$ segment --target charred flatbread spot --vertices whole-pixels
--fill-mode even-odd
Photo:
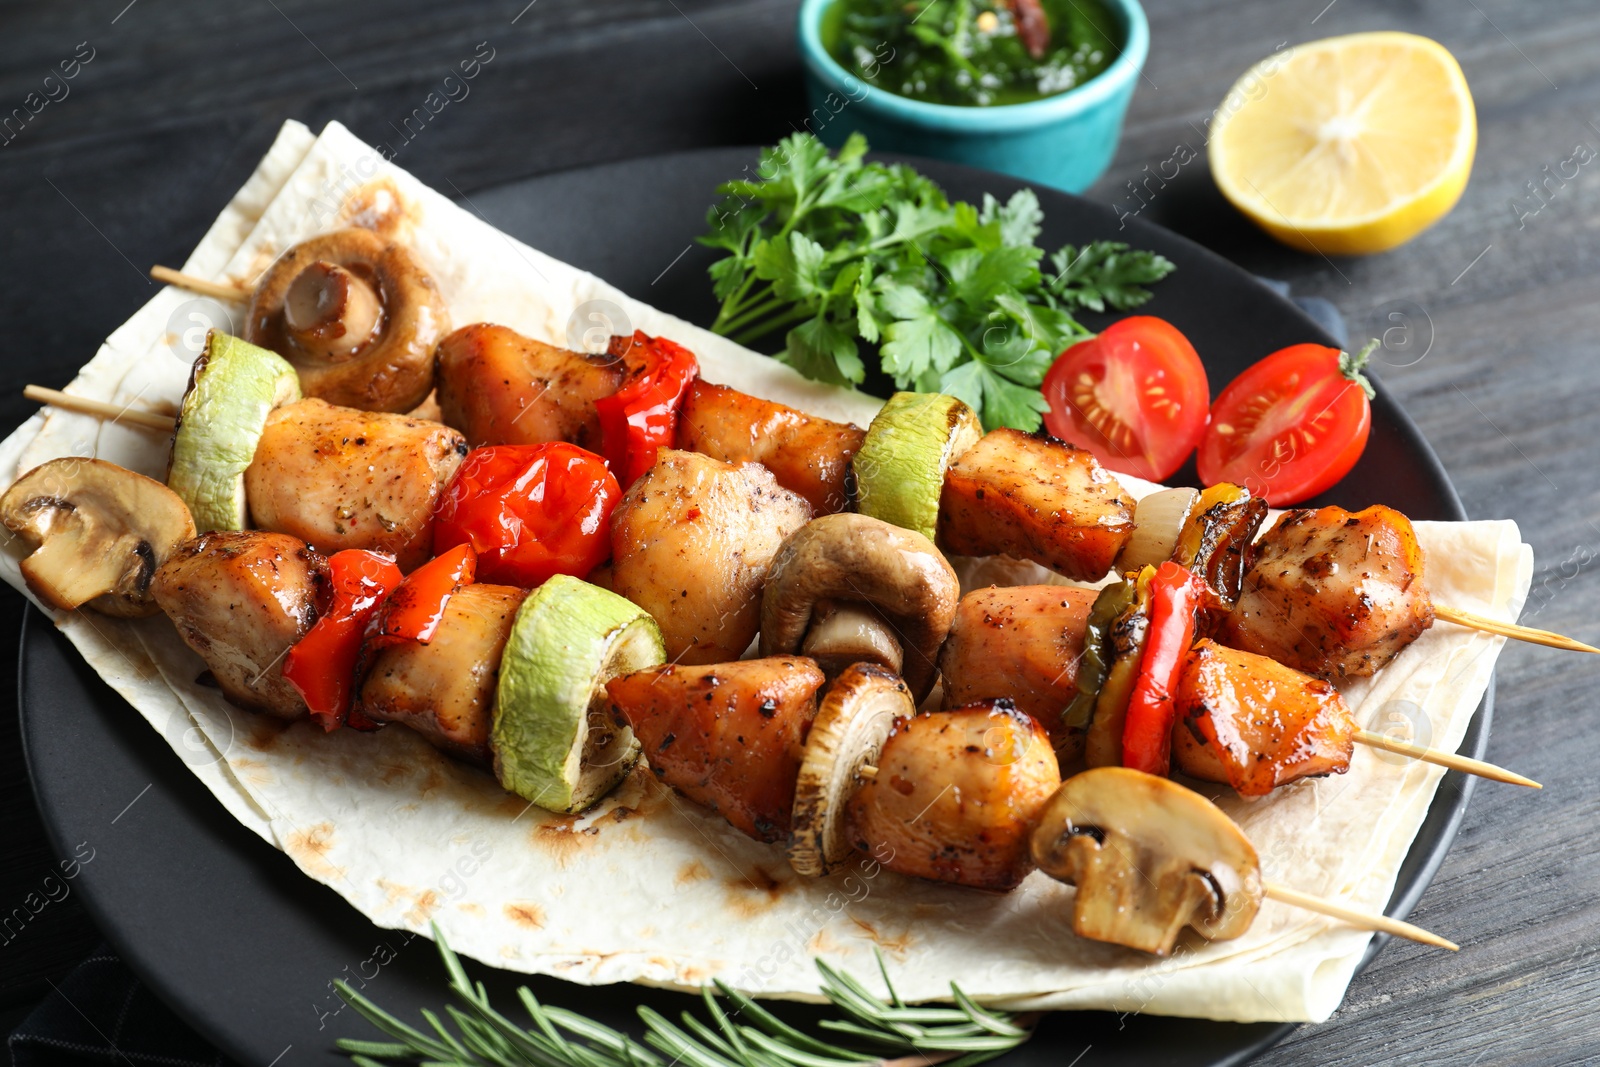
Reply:
[[[440,905],[439,897],[436,891],[429,889],[417,895],[411,911],[407,915],[407,919],[414,919],[419,923],[428,921],[438,909]]]
[[[768,911],[780,903],[789,884],[758,865],[742,876],[725,879],[724,883],[728,891],[729,905],[736,913],[746,918],[752,918]]]
[[[284,851],[305,870],[320,880],[329,881],[343,877],[344,869],[334,866],[326,857],[332,849],[334,841],[334,825],[330,822],[322,822],[305,829],[291,832],[284,840]]]
[[[505,905],[503,910],[506,917],[517,925],[530,929],[542,929],[546,920],[546,914],[543,908],[533,902],[516,902]]]
[[[702,881],[711,877],[710,871],[702,861],[695,859],[685,865],[680,869],[676,878],[676,884],[681,885]]]
[[[882,933],[870,923],[854,916],[850,916],[851,921],[859,928],[877,945],[891,954],[902,956],[908,951],[913,942],[913,936],[909,930],[894,938]]]
[[[529,836],[533,845],[548,851],[558,868],[566,869],[576,857],[597,840],[598,830],[593,826],[580,831],[575,828],[578,816],[564,816],[552,822],[535,827]]]

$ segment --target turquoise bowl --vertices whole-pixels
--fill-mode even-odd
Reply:
[[[833,0],[801,0],[798,31],[811,112],[803,127],[837,148],[851,132],[860,131],[875,150],[925,156],[1002,172],[1073,193],[1084,191],[1104,173],[1116,150],[1126,110],[1148,54],[1148,22],[1137,0],[1105,0],[1122,29],[1123,50],[1106,70],[1071,90],[1028,103],[986,107],[961,107],[914,100],[874,87],[841,66],[822,45],[822,20]]]

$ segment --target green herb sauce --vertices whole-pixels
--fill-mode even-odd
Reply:
[[[836,0],[823,16],[822,39],[829,53],[847,70],[876,87],[912,99],[949,105],[990,106],[1029,102],[1069,90],[1104,71],[1121,51],[1122,41],[1116,18],[1101,0],[1038,0],[1048,24],[1048,43],[1039,59],[1031,55],[1018,31],[1016,8],[1007,0]]]

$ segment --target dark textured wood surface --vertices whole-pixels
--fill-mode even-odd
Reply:
[[[1600,461],[1600,300],[1600,160],[1562,167],[1580,147],[1600,152],[1600,9],[1590,0],[1517,4],[1514,0],[1148,0],[1153,47],[1115,166],[1090,195],[1182,232],[1250,268],[1334,301],[1359,335],[1384,336],[1381,372],[1441,454],[1473,517],[1516,518],[1538,557],[1532,620],[1591,640],[1600,635]],[[316,126],[335,117],[369,140],[402,144],[401,125],[449,70],[487,44],[494,54],[466,98],[449,105],[401,148],[399,162],[430,183],[467,192],[521,176],[678,148],[775,140],[803,117],[791,0],[499,0],[491,3],[97,0],[91,3],[0,5],[0,116],[19,106],[63,60],[94,54],[58,99],[0,144],[0,306],[7,352],[0,362],[0,428],[26,417],[21,384],[63,385],[103,338],[152,292],[144,266],[181,260],[288,116]],[[1458,956],[1392,943],[1358,980],[1331,1022],[1301,1029],[1261,1064],[1559,1064],[1600,1062],[1600,901],[1594,826],[1600,817],[1600,736],[1594,705],[1600,662],[1518,645],[1501,656],[1499,703],[1489,757],[1546,783],[1539,795],[1489,785],[1476,794],[1455,847],[1413,918],[1465,944]],[[1378,27],[1410,30],[1438,38],[1460,58],[1478,103],[1481,136],[1471,184],[1455,213],[1411,244],[1384,257],[1331,261],[1286,250],[1260,236],[1221,200],[1204,167],[1205,120],[1238,73],[1281,44]],[[48,906],[0,946],[0,1017],[9,1018],[66,972],[99,937],[72,897]],[[55,866],[34,812],[8,694],[0,721],[0,913],[20,905]],[[0,591],[0,648],[15,648],[21,598]],[[15,693],[13,657],[3,654],[0,688]],[[1164,184],[1162,161],[1197,155]]]

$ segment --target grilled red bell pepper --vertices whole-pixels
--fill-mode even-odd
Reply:
[[[365,550],[343,550],[328,559],[332,601],[309,631],[288,651],[282,673],[303,697],[314,720],[330,731],[348,723],[351,711],[353,676],[365,626],[387,596],[402,582],[402,574],[393,556]]]
[[[700,374],[694,353],[668,340],[636,331],[631,338],[613,337],[609,352],[629,365],[631,372],[629,379],[616,393],[596,401],[603,451],[625,488],[654,465],[657,448],[671,446],[675,438],[679,406],[689,386]]]
[[[457,589],[474,581],[476,574],[476,553],[470,544],[461,544],[446,550],[408,575],[384,602],[381,608],[371,619],[367,628],[367,639],[378,647],[407,640],[428,644],[441,622],[446,606]]]
[[[533,589],[557,573],[583,577],[610,556],[609,520],[622,492],[602,457],[566,442],[534,445],[507,445],[482,448],[469,453],[443,494],[435,514],[434,551],[469,543],[477,552],[478,579]]]
[[[1203,582],[1185,568],[1171,561],[1160,564],[1151,583],[1150,621],[1138,676],[1129,698],[1123,734],[1123,766],[1163,776],[1169,772],[1171,735],[1176,713],[1173,695],[1178,679],[1195,638],[1197,612],[1206,591]]]

